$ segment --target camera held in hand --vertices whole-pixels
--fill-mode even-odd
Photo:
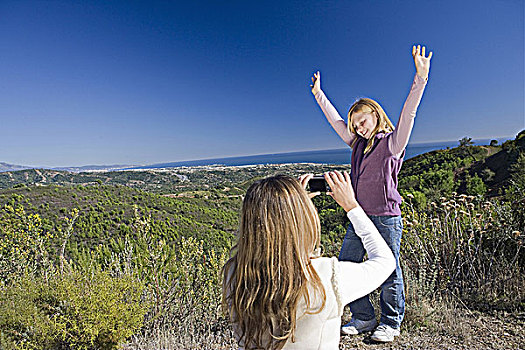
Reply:
[[[308,188],[307,188],[309,192],[320,192],[324,193],[330,191],[330,189],[323,175],[317,175],[315,176],[309,180],[308,184]]]

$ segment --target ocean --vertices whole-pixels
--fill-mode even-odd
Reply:
[[[193,160],[154,164],[142,167],[138,167],[133,169],[162,168],[192,166],[221,165],[232,166],[237,166],[261,164],[309,163],[340,164],[349,164],[351,157],[351,148],[345,148],[343,149],[336,149],[296,152],[280,153],[256,155],[232,157]],[[458,146],[458,140],[438,143],[426,143],[410,144],[407,146],[405,160],[421,154],[435,150],[451,148]],[[490,140],[474,140],[474,144],[479,145],[486,145],[490,143]]]

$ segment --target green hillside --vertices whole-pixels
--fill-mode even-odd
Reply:
[[[525,130],[518,134],[515,140],[509,140],[498,146],[462,146],[450,149],[433,151],[411,158],[404,163],[399,175],[399,188],[402,195],[409,193],[415,196],[416,200],[423,205],[431,201],[439,201],[440,197],[449,196],[453,193],[472,195],[486,195],[491,197],[505,195],[507,189],[512,187],[517,178],[525,176],[525,163],[523,159],[525,152]]]
[[[221,292],[221,268],[228,257],[238,225],[242,196],[255,179],[279,173],[295,176],[309,172],[320,173],[333,169],[348,170],[347,166],[292,164],[242,167],[201,167],[163,170],[75,173],[41,170],[25,170],[0,174],[0,338],[0,349],[49,349],[53,348],[116,349],[126,343],[143,344],[143,348],[230,348],[235,344],[220,308]],[[405,323],[409,329],[437,330],[447,336],[455,336],[453,329],[442,325],[444,307],[479,312],[502,310],[511,313],[525,310],[524,244],[525,132],[499,146],[464,146],[425,154],[406,161],[399,176],[399,187],[405,201],[402,206],[404,225],[401,253],[403,270],[407,286],[407,314]],[[321,219],[323,252],[327,256],[337,255],[348,224],[345,212],[325,194],[313,198]]]
[[[173,198],[130,188],[123,186],[50,186],[25,187],[5,190],[0,193],[0,206],[4,207],[7,203],[13,207],[22,206],[28,213],[39,214],[43,221],[43,229],[52,232],[57,231],[63,224],[62,219],[70,213],[72,209],[79,209],[79,214],[74,226],[74,234],[68,242],[68,249],[72,254],[82,248],[92,249],[99,244],[111,246],[117,240],[131,233],[133,221],[137,214],[151,216],[152,224],[151,234],[176,242],[183,235],[205,240],[207,247],[219,246],[224,247],[229,246],[237,225],[239,205],[239,199],[224,196],[219,200],[200,198]]]

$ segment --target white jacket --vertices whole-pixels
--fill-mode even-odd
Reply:
[[[316,349],[339,349],[341,318],[345,305],[359,298],[368,294],[380,286],[394,270],[396,265],[394,257],[390,249],[361,207],[357,207],[347,213],[356,233],[361,239],[368,256],[368,260],[360,263],[341,261],[334,257],[312,258],[312,264],[319,276],[324,287],[326,295],[326,301],[325,306],[321,312],[316,314],[305,314],[305,302],[298,305],[297,320],[295,335],[295,342],[288,340],[283,349],[299,349],[303,350]],[[311,302],[315,310],[321,305],[321,301]]]
[[[344,306],[353,301],[368,294],[380,286],[395,269],[395,259],[390,249],[361,207],[357,207],[348,212],[347,215],[351,221],[356,233],[361,239],[368,254],[368,260],[360,263],[341,261],[334,257],[312,259],[312,263],[324,286],[326,295],[326,303],[324,309],[318,314],[304,314],[304,305],[298,307],[303,315],[298,317],[294,344],[290,340],[285,344],[284,349],[339,349],[341,318]]]

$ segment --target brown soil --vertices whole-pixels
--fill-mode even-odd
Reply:
[[[480,349],[525,349],[525,313],[512,315],[505,313],[490,315],[456,309],[440,310],[435,313],[442,317],[446,316],[438,326],[434,321],[427,327],[413,327],[409,329],[402,328],[401,335],[391,343],[378,343],[371,340],[369,333],[353,336],[341,336],[340,350],[361,349],[441,349],[463,350]],[[138,339],[122,347],[123,350],[144,350],[163,349],[167,350],[192,349],[228,350],[237,349],[233,339],[222,334],[210,334],[206,337],[193,337],[179,333],[170,335],[166,334],[152,338],[144,339]]]
[[[422,327],[406,330],[402,330],[401,334],[393,343],[376,343],[370,339],[370,333],[356,336],[341,336],[340,349],[459,349],[525,349],[525,314],[517,315],[510,315],[505,313],[493,316],[479,313],[471,313],[469,314],[457,314],[452,316],[452,320],[448,320],[441,329]]]

